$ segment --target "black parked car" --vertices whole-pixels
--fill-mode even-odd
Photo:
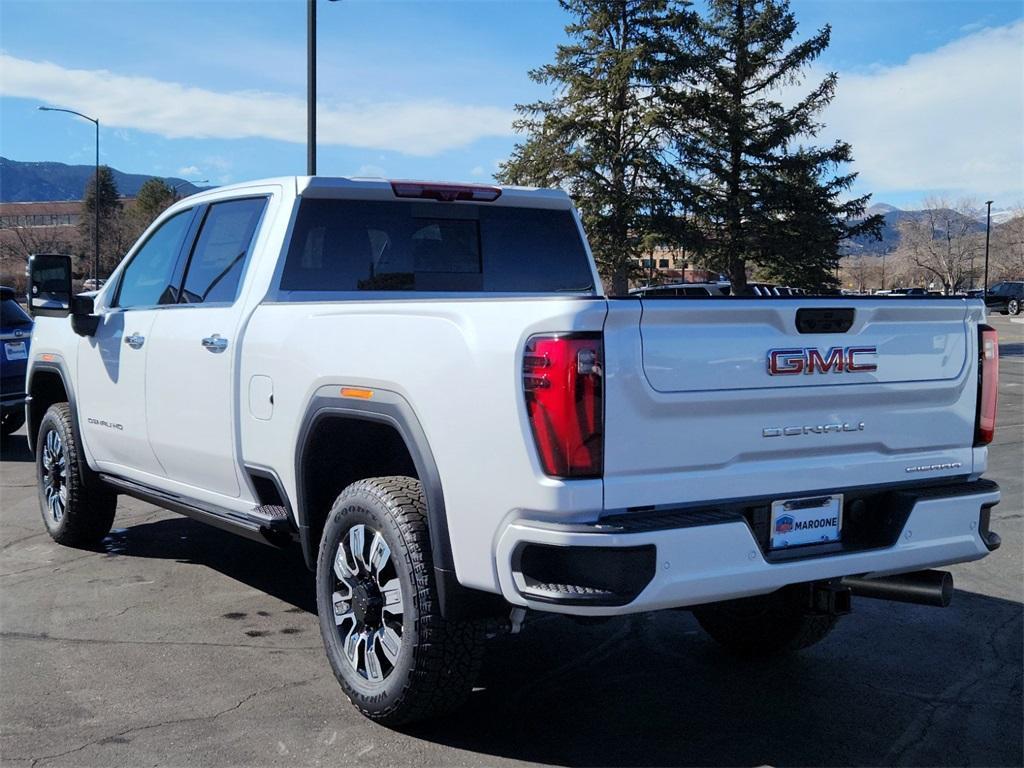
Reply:
[[[991,310],[998,311],[1002,314],[1018,315],[1024,305],[1024,281],[1004,281],[994,285],[989,289],[985,299],[986,306]]]
[[[16,301],[14,289],[3,286],[0,290],[0,359],[2,363],[0,370],[0,431],[5,437],[17,430],[25,421],[25,380],[30,341],[33,324],[29,316]]]

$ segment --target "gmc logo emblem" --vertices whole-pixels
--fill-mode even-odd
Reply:
[[[877,365],[873,362],[865,362],[864,357],[877,355],[877,349],[873,346],[859,346],[855,347],[834,347],[823,353],[814,348],[771,349],[768,354],[768,375],[814,374],[819,373],[855,373],[877,371]]]

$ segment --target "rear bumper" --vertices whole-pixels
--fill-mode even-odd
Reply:
[[[989,510],[1001,500],[997,484],[985,480],[898,494],[906,501],[907,513],[892,530],[893,543],[850,551],[833,545],[789,551],[784,558],[766,551],[748,520],[728,510],[681,510],[646,513],[588,525],[564,525],[519,519],[508,524],[498,538],[496,555],[499,581],[504,598],[513,604],[540,610],[583,615],[614,615],[697,605],[770,592],[787,585],[855,575],[886,575],[981,559],[998,546],[998,537],[988,531]]]

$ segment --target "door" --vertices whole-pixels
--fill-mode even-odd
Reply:
[[[185,270],[179,305],[157,315],[151,330],[145,396],[150,440],[157,458],[170,480],[222,495],[236,497],[240,494],[236,455],[237,393],[234,383],[241,309],[236,302],[254,237],[267,200],[262,197],[215,202],[207,208]]]
[[[95,335],[83,337],[79,343],[77,387],[80,427],[89,452],[100,469],[126,475],[137,472],[160,476],[162,470],[149,442],[146,418],[145,394],[146,364],[152,326],[161,309],[175,301],[181,252],[194,215],[191,209],[174,215],[161,224],[135,253],[121,274],[110,306],[99,311],[100,319]]]

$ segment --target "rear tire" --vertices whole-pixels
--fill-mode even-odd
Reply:
[[[330,511],[321,540],[317,566],[317,603],[322,637],[333,672],[349,700],[368,718],[392,726],[433,717],[457,708],[470,693],[482,660],[485,627],[482,622],[446,620],[440,615],[427,522],[426,505],[421,483],[410,477],[382,477],[354,482],[339,495]]]
[[[810,647],[826,637],[838,621],[838,615],[807,614],[807,585],[794,585],[769,594],[697,607],[693,612],[702,628],[716,641],[735,655],[750,658],[763,658],[776,656]]]
[[[1016,299],[1012,299],[1008,302],[1007,309],[1008,314],[1015,316],[1019,314],[1021,310],[1020,301]]]
[[[110,531],[115,516],[117,495],[102,483],[88,467],[75,438],[71,411],[68,403],[56,403],[48,409],[41,422],[36,445],[36,472],[41,513],[48,532],[53,540],[62,545],[81,548],[94,548]]]
[[[4,410],[0,416],[0,433],[4,437],[9,436],[18,430],[25,422],[25,415],[23,407],[16,409]]]

